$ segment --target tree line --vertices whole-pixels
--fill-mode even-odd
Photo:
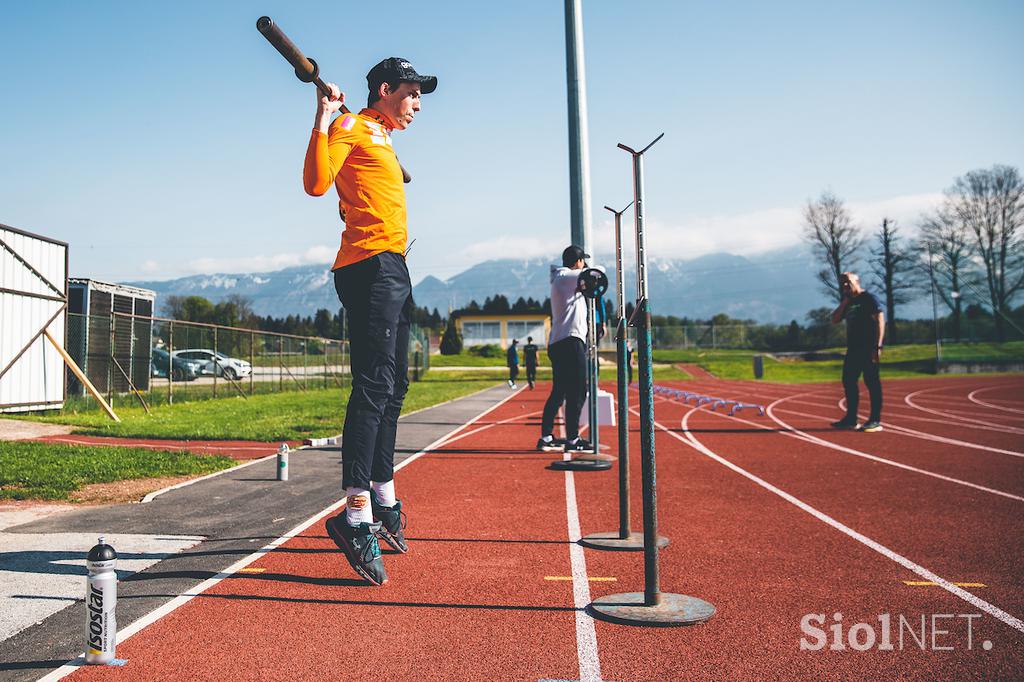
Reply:
[[[164,316],[175,320],[195,322],[302,336],[315,336],[328,339],[343,339],[345,331],[345,321],[344,308],[332,310],[320,308],[312,316],[290,315],[279,317],[258,315],[253,311],[251,299],[240,295],[229,295],[216,304],[201,296],[184,296],[170,295],[162,300],[162,312]],[[421,327],[440,329],[445,322],[436,308],[432,312],[425,307],[414,307],[411,322]]]
[[[809,201],[804,211],[804,236],[823,265],[817,274],[825,293],[838,302],[842,297],[838,281],[843,271],[859,272],[867,260],[865,287],[879,293],[885,308],[890,340],[899,339],[898,307],[918,298],[931,295],[934,307],[941,305],[951,319],[953,339],[960,341],[962,334],[961,323],[966,299],[969,315],[991,314],[997,341],[1006,340],[1007,324],[1024,333],[1014,318],[1013,301],[1024,286],[1024,179],[1016,167],[996,164],[992,168],[974,170],[954,179],[938,207],[919,216],[916,222],[917,234],[910,239],[892,218],[886,217],[868,234],[856,224],[844,202],[831,191],[824,191],[818,199]]]

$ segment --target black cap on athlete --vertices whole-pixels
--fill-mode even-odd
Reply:
[[[369,89],[374,92],[382,82],[415,82],[421,84],[421,94],[430,94],[437,88],[437,76],[426,76],[418,74],[409,61],[400,57],[392,57],[383,60],[373,67],[366,76]]]
[[[578,260],[590,258],[590,255],[586,253],[582,248],[576,245],[571,245],[564,250],[562,256],[563,267],[569,267],[575,264]]]

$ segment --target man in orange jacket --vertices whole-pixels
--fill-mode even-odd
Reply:
[[[393,477],[397,424],[408,385],[407,370],[410,314],[413,306],[409,273],[405,261],[407,230],[403,174],[392,145],[391,132],[408,128],[421,108],[420,97],[436,90],[437,77],[419,75],[406,59],[392,57],[379,62],[366,76],[369,90],[367,107],[357,114],[345,113],[331,121],[345,100],[337,85],[328,84],[332,95],[318,97],[315,123],[305,158],[303,183],[308,194],[322,196],[334,185],[338,191],[340,215],[345,224],[340,247],[333,269],[336,289],[347,314],[352,376],[352,390],[347,409],[342,441],[343,483],[347,498],[346,511],[326,521],[327,530],[358,574],[377,586],[387,581],[377,536],[400,552],[406,552],[401,501],[396,498]]]

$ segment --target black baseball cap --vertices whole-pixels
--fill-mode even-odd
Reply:
[[[366,76],[369,89],[373,92],[382,82],[415,82],[421,84],[421,94],[431,94],[437,87],[437,76],[424,76],[417,73],[408,60],[400,57],[391,57],[383,60],[374,66]]]
[[[571,245],[562,252],[562,258],[563,266],[568,267],[575,264],[578,260],[590,258],[590,255],[586,253],[582,248],[576,245]]]

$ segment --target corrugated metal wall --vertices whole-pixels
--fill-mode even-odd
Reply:
[[[62,344],[65,337],[66,310],[61,312],[67,288],[67,245],[5,226],[0,224],[0,307],[0,372],[8,368],[0,378],[0,412],[62,407],[65,395],[65,371],[62,357],[40,334],[18,358],[21,352],[55,314],[56,318],[48,326],[49,333]],[[39,275],[51,283],[57,291],[48,286]]]

